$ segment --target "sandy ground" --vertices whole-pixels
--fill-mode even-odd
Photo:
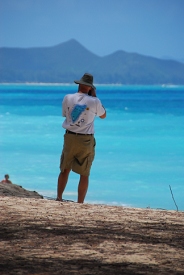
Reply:
[[[138,209],[101,205],[79,204],[72,202],[57,202],[53,200],[12,196],[3,195],[0,191],[0,275],[11,274],[39,274],[41,275],[64,274],[68,275],[73,274],[86,275],[99,274],[110,274],[114,275],[118,274],[157,274],[155,275],[163,274],[167,275],[174,274],[184,274],[184,212],[169,211],[148,209]]]

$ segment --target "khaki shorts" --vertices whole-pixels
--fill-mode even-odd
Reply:
[[[62,153],[60,161],[60,168],[62,173],[65,169],[70,169],[74,172],[80,174],[80,175],[89,176],[92,163],[94,159],[95,155],[95,147],[96,143],[95,139],[93,135],[77,135],[66,133],[64,136],[64,144]]]

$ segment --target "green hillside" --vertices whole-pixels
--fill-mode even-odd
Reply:
[[[184,64],[173,60],[164,60],[132,53],[128,53],[123,51],[118,51],[112,54],[102,57],[96,55],[89,51],[76,41],[72,39],[66,42],[53,47],[33,48],[21,49],[23,48],[0,48],[0,82],[44,82],[73,83],[73,80],[81,77],[83,73],[88,72],[94,74],[94,83],[102,83],[141,84],[184,84]]]

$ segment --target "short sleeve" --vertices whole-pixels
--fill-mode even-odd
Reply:
[[[100,100],[98,98],[96,99],[97,103],[96,107],[97,109],[96,110],[96,114],[97,116],[101,116],[105,113],[105,109],[102,104]]]

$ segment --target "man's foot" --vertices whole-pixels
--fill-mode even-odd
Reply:
[[[62,201],[62,199],[59,199],[57,196],[56,201]]]
[[[69,200],[68,200],[56,198],[55,202],[56,201],[65,202],[73,202],[75,201]]]

